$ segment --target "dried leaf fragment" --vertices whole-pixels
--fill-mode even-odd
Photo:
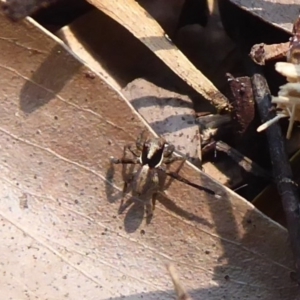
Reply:
[[[249,55],[254,62],[260,65],[265,65],[265,61],[273,60],[285,57],[287,54],[290,46],[288,41],[287,43],[273,44],[268,44],[260,43],[262,44],[257,44],[252,47]]]
[[[289,40],[289,42],[267,45],[263,43],[254,45],[251,50],[249,55],[254,62],[260,65],[265,65],[265,61],[276,59],[280,59],[286,57],[288,62],[295,64],[299,64],[300,62],[300,18],[298,17],[294,23],[292,31],[293,35]]]

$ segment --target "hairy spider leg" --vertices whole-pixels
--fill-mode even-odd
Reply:
[[[165,167],[161,166],[160,169],[163,170],[166,175],[169,175],[170,178],[167,183],[164,184],[164,189],[168,189],[174,179],[181,181],[180,178],[183,178],[177,173],[179,173],[182,167],[186,160],[186,158],[185,157],[177,156],[171,156],[173,157],[168,157],[163,160],[163,164],[167,165],[166,166],[170,165],[176,161],[182,161],[182,162],[176,170],[175,172],[168,171]],[[171,173],[175,176],[170,176],[169,173]]]
[[[165,148],[164,153],[163,163],[166,164],[171,164],[176,161],[179,161],[186,160],[186,158],[179,156],[172,156],[173,153],[175,149],[175,146],[171,144]]]
[[[139,135],[136,140],[136,148],[140,151],[144,150],[143,149],[144,144],[148,138],[148,132],[147,130],[143,130]]]
[[[123,157],[125,157],[127,153],[128,150],[134,157],[139,157],[140,155],[141,154],[136,152],[136,151],[132,149],[132,145],[130,144],[128,144],[124,146],[123,155]],[[139,149],[135,149],[138,150],[140,152],[140,150]]]
[[[163,160],[163,163],[167,165],[169,165],[175,162],[176,161],[186,161],[186,158],[178,156],[172,156],[174,157],[167,158]]]
[[[112,157],[111,158],[111,162],[114,164],[139,164],[139,162],[138,158],[123,158],[119,159]]]
[[[112,158],[111,161],[115,164],[140,164],[139,159],[139,155],[134,152],[131,148],[131,146],[132,145],[128,144],[124,146],[123,151],[123,155],[121,159]],[[120,204],[119,212],[122,212],[124,209],[124,199],[127,191],[128,185],[132,182],[133,178],[133,177],[132,173],[130,176],[126,178],[125,176],[124,181],[124,183],[122,191],[122,198]],[[128,149],[130,152],[135,157],[130,158],[126,157],[127,155]]]
[[[173,153],[175,149],[175,146],[171,144],[167,144],[167,145],[164,150],[164,154],[163,152],[165,158],[167,158],[171,157],[171,156]]]
[[[133,201],[130,198],[124,207],[125,194],[126,195],[127,193],[127,189],[129,184],[133,181],[135,175],[131,174],[124,180],[124,183],[122,191],[122,197],[119,208],[119,213],[123,213],[122,212],[127,209],[126,208],[130,206]]]

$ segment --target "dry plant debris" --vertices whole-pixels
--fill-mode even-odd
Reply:
[[[218,198],[175,180],[168,189],[167,198],[160,198],[156,208],[155,217],[150,226],[146,226],[139,210],[131,209],[124,215],[117,215],[122,187],[122,177],[121,166],[116,166],[114,174],[109,168],[109,156],[118,156],[127,142],[133,141],[140,131],[149,127],[122,96],[114,90],[97,74],[93,79],[85,75],[91,70],[73,55],[66,46],[29,18],[19,23],[12,23],[0,14],[0,25],[2,29],[0,65],[1,90],[0,113],[1,118],[0,135],[1,145],[0,212],[1,216],[2,256],[0,290],[16,299],[24,299],[24,286],[28,287],[28,298],[40,298],[63,299],[67,294],[70,299],[114,299],[172,299],[174,293],[170,285],[170,278],[164,275],[166,257],[180,263],[180,274],[186,274],[184,282],[198,299],[218,300],[223,296],[231,300],[235,297],[270,300],[294,299],[298,293],[298,287],[287,277],[293,268],[291,252],[286,242],[287,231],[267,218],[246,201],[186,162],[181,171],[188,180],[207,186],[222,196]],[[27,196],[27,209],[19,208],[25,192]],[[40,50],[37,54],[32,49]]]
[[[272,96],[272,103],[277,104],[277,116],[258,127],[257,131],[259,132],[264,130],[282,118],[289,118],[289,124],[286,136],[287,139],[290,139],[292,131],[293,126],[295,121],[300,121],[300,65],[296,65],[291,63],[278,62],[275,67],[277,71],[284,76],[286,76],[288,83],[280,87],[280,90],[277,96]]]
[[[291,63],[298,64],[299,62],[300,30],[300,20],[298,16],[292,27],[292,36],[289,42],[267,45],[263,43],[259,44],[253,46],[249,54],[253,61],[260,65],[265,65],[266,61],[284,58],[287,57],[287,61]]]
[[[187,292],[183,286],[179,278],[178,274],[174,265],[172,264],[168,264],[167,267],[167,269],[171,277],[174,287],[177,296],[177,300],[192,300],[192,299]]]
[[[213,104],[219,111],[228,110],[229,108],[229,104],[227,98],[198,70],[194,66],[170,40],[160,26],[136,1],[130,0],[117,0],[112,2],[111,0],[89,0],[87,1],[124,26],[126,28],[152,51],[167,65],[181,78],[197,91],[205,99]],[[137,23],[143,24],[143,26],[136,26]]]
[[[300,100],[300,62],[299,58],[300,48],[300,18],[297,18],[293,26],[293,36],[290,38],[289,47],[286,53],[287,62],[280,62],[276,63],[275,67],[276,71],[287,78],[288,83],[280,87],[280,90],[277,97],[272,96],[272,103],[277,104],[277,115],[272,119],[258,127],[257,131],[262,131],[282,118],[289,117],[289,124],[286,136],[287,139],[290,139],[293,127],[295,121],[300,121],[300,106],[299,108]]]
[[[239,298],[294,299],[298,293],[298,289],[288,278],[289,272],[294,269],[288,247],[286,231],[253,208],[248,202],[214,181],[188,163],[183,168],[183,173],[189,181],[207,185],[223,197],[215,197],[186,184],[176,181],[169,187],[167,197],[160,200],[153,225],[146,227],[139,211],[132,209],[122,216],[116,216],[122,178],[120,170],[111,170],[107,158],[112,155],[118,155],[125,143],[133,140],[139,130],[149,128],[126,100],[72,54],[66,46],[29,19],[11,24],[0,15],[0,24],[3,31],[0,39],[2,54],[0,58],[2,107],[0,133],[2,166],[0,210],[4,250],[3,255],[5,272],[1,272],[0,289],[13,293],[17,300],[24,291],[24,284],[37,297],[46,297],[60,299],[67,294],[71,297],[109,299],[149,297],[155,299],[172,297],[172,292],[165,290],[169,282],[161,276],[163,266],[160,262],[167,257],[181,262],[182,273],[187,275],[185,281],[201,299]],[[222,109],[227,106],[225,97],[215,98],[208,92],[216,89],[204,84],[209,90],[201,91],[201,77],[182,72],[175,66],[183,58],[161,30],[158,35],[144,36],[144,28],[133,29],[130,19],[137,20],[125,9],[126,5],[140,16],[141,12],[133,1],[95,1],[98,7],[120,22],[159,56],[184,79],[193,79],[204,96]],[[181,285],[176,274],[170,271],[179,298],[189,299]],[[145,27],[150,26],[150,33],[155,33],[156,26],[150,16],[145,15],[151,22],[145,22]],[[294,184],[289,176],[279,179],[279,185]],[[21,256],[24,260],[21,272],[15,268],[14,262],[19,260]],[[67,273],[53,282],[53,273],[59,274],[63,271]],[[163,44],[150,41],[150,37],[169,42]],[[45,274],[41,271],[50,266],[55,271]],[[171,47],[171,54],[165,55],[168,49],[157,47],[162,45]],[[227,146],[219,143],[219,147],[228,152]],[[135,276],[142,269],[144,278]],[[246,169],[253,162],[247,160]]]

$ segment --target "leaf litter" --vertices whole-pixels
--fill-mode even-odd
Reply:
[[[3,103],[1,132],[3,169],[1,212],[4,226],[11,224],[8,231],[3,231],[6,245],[11,251],[7,252],[4,277],[2,290],[21,299],[27,293],[31,297],[47,294],[54,298],[65,296],[72,298],[93,299],[96,294],[98,299],[145,296],[149,299],[170,299],[174,296],[171,283],[164,269],[165,261],[178,263],[188,290],[202,299],[217,299],[221,296],[274,299],[292,298],[298,290],[288,279],[288,273],[293,269],[286,239],[286,231],[256,210],[248,203],[231,191],[221,186],[188,164],[181,170],[185,177],[220,191],[221,199],[213,198],[173,180],[165,198],[160,199],[157,213],[150,226],[145,226],[140,209],[130,209],[126,215],[117,215],[117,207],[122,179],[120,169],[110,170],[107,157],[119,154],[124,144],[134,139],[138,132],[146,126],[129,105],[98,76],[91,80],[85,76],[88,69],[35,24],[27,20],[19,24],[10,24],[1,16],[2,28],[6,29],[6,37],[12,37],[23,43],[30,27],[31,43],[43,53],[34,60],[27,60],[29,49],[21,51],[23,62],[14,61],[15,46],[2,40],[3,58],[3,78],[6,82],[2,94],[7,101]],[[23,258],[22,273],[30,275],[25,277],[12,267],[21,254]],[[25,192],[28,196],[28,210],[21,210],[19,204]],[[63,57],[61,64],[45,73],[46,67],[57,62],[57,56]],[[64,84],[50,80],[57,77],[64,78]],[[11,287],[8,283],[11,279],[22,284]],[[12,75],[11,70],[15,70],[23,76]],[[113,179],[114,184],[108,184],[106,178]],[[25,262],[31,263],[35,268],[28,268]],[[100,101],[93,95],[102,95]],[[44,273],[45,268],[50,268],[51,272]],[[52,275],[65,273],[62,277]],[[37,38],[42,36],[44,44]],[[145,234],[140,234],[141,227]]]

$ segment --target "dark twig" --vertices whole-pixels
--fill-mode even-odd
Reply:
[[[249,55],[254,62],[260,65],[265,65],[266,61],[277,59],[287,58],[288,61],[292,63],[299,64],[300,62],[299,56],[300,50],[300,17],[298,17],[294,23],[292,33],[293,31],[293,35],[290,39],[289,42],[278,44],[267,45],[262,43],[263,44],[258,44],[253,46]]]
[[[297,185],[294,181],[292,171],[285,148],[284,139],[279,124],[275,123],[266,130],[269,147],[270,155],[273,167],[273,172],[274,180],[284,208],[287,225],[293,253],[296,261],[296,271],[295,278],[300,285],[300,221],[299,198],[297,190]],[[267,121],[275,116],[275,113],[272,109],[270,92],[265,78],[259,74],[254,74],[252,78],[253,92],[255,100],[257,104],[262,123]]]

